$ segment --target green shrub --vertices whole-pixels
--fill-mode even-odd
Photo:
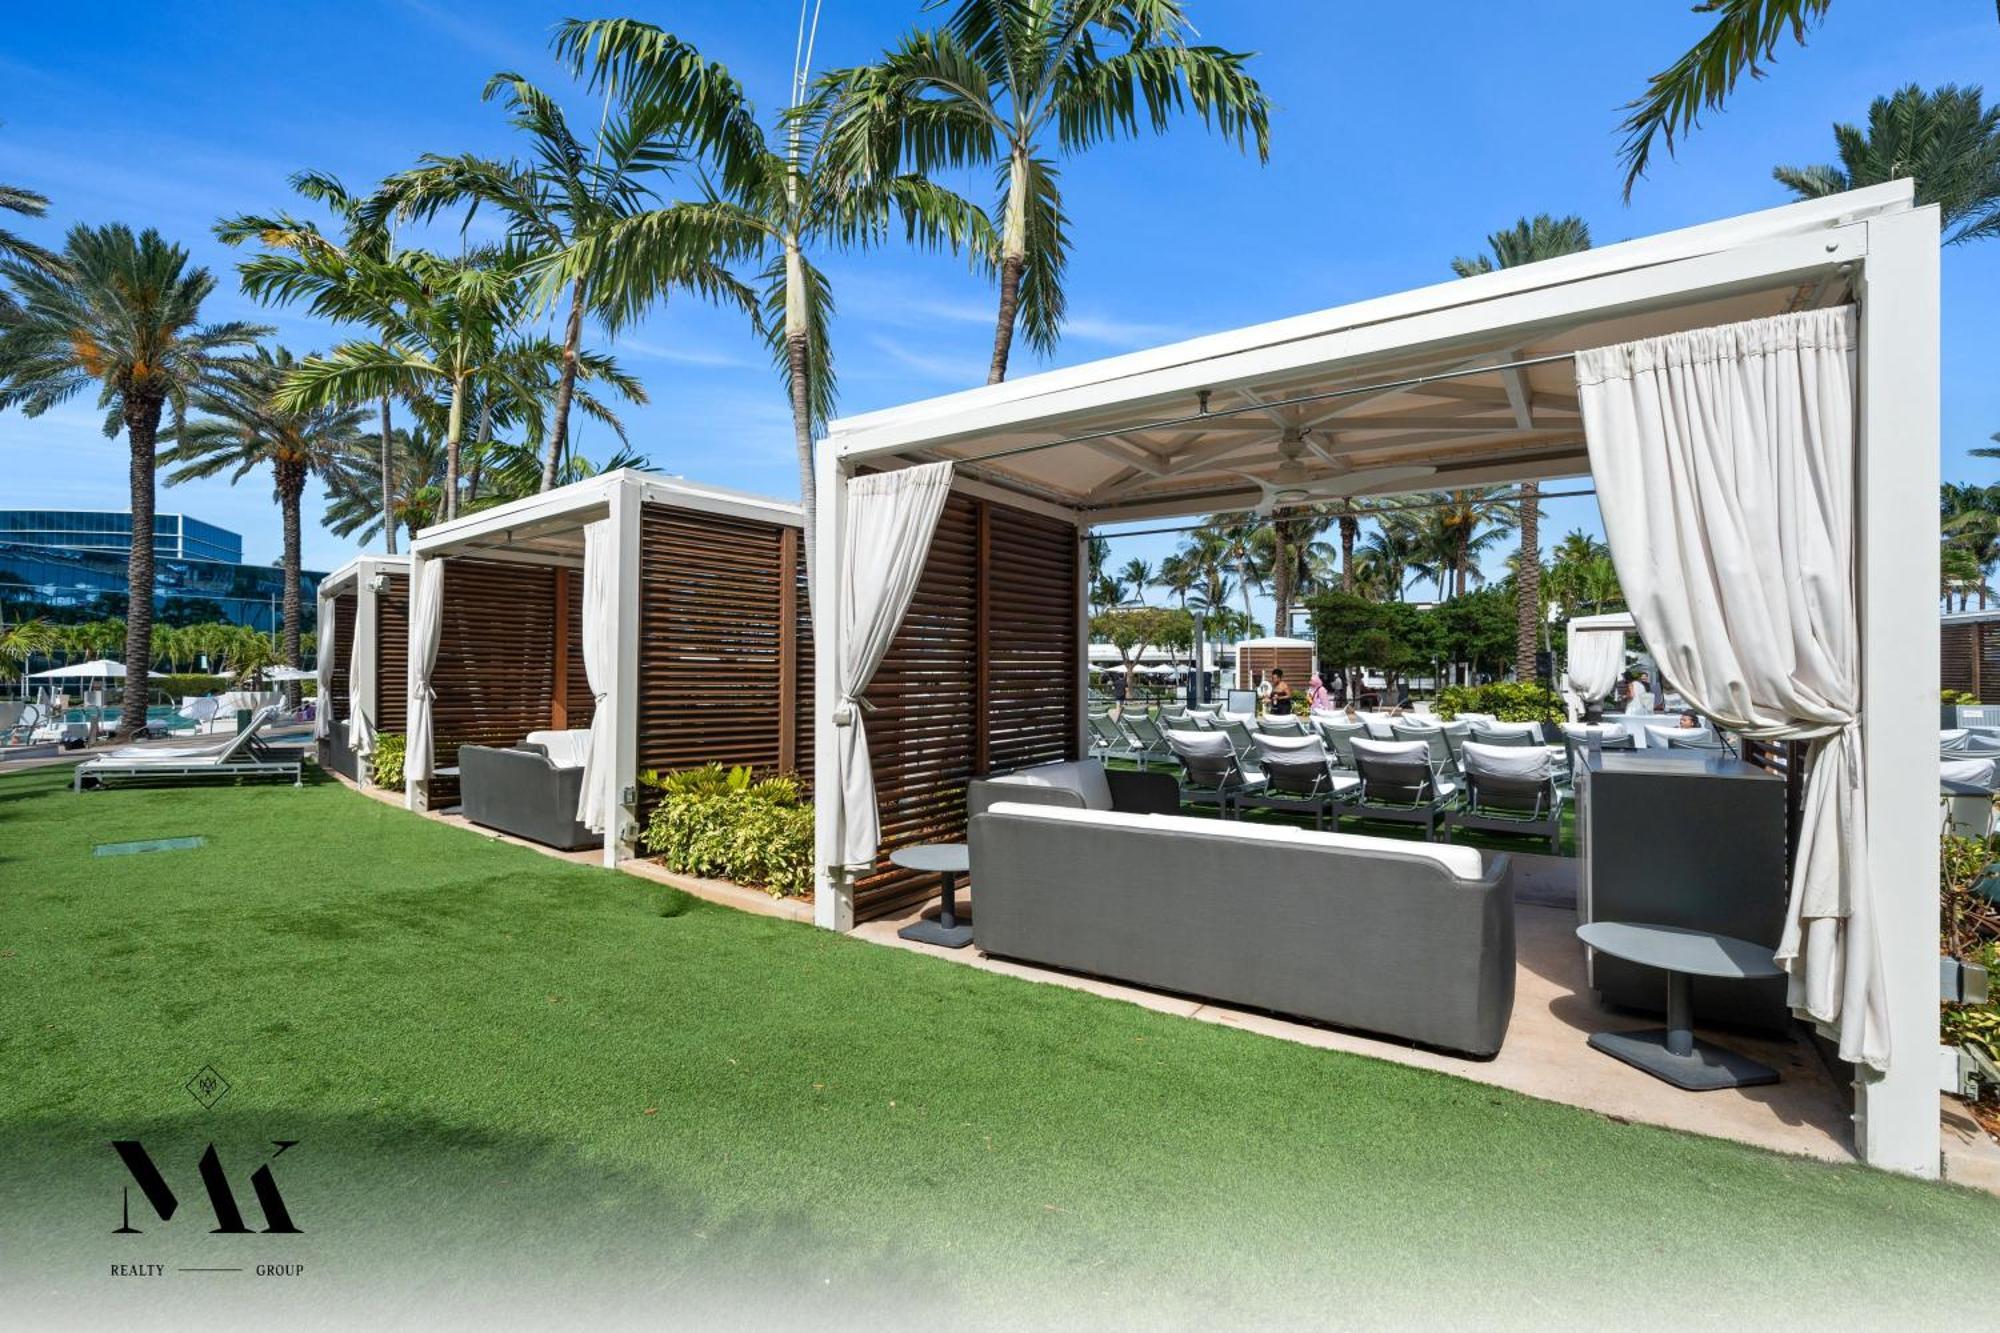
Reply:
[[[757,780],[749,768],[709,765],[664,775],[647,771],[640,780],[663,793],[649,820],[643,842],[668,868],[685,874],[722,879],[763,889],[779,898],[809,894],[813,880],[814,814],[793,777],[781,775]]]
[[[2000,974],[2000,904],[1973,887],[1994,863],[1993,849],[1984,841],[1945,835],[1941,843],[1941,898],[1940,953],[1986,967],[1990,973]],[[1977,1006],[1946,1004],[1941,1009],[1941,1037],[1947,1045],[1977,1046],[1993,1061],[2000,1064],[2000,999]]]
[[[405,784],[406,737],[399,733],[381,733],[376,737],[375,748],[369,762],[372,782],[376,786],[389,789],[402,789]]]
[[[1941,693],[1941,704],[1955,706],[1967,706],[1978,705],[1982,702],[1977,695],[1964,691],[1949,689],[1943,689]]]
[[[196,673],[172,673],[168,674],[154,674],[149,677],[149,687],[161,690],[175,700],[206,695],[211,692],[221,693],[230,689],[233,683],[229,679],[219,675]]]
[[[1439,690],[1434,703],[1434,711],[1445,720],[1451,720],[1463,711],[1491,714],[1498,721],[1519,722],[1558,719],[1564,715],[1559,695],[1552,690],[1533,682],[1498,682],[1479,686],[1449,685]]]

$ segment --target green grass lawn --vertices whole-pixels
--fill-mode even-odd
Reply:
[[[408,815],[333,785],[69,794],[63,770],[0,776],[0,1279],[11,1313],[114,1299],[105,1264],[132,1256],[187,1265],[308,1258],[318,1301],[429,1299],[520,1315],[535,1300],[630,1299],[642,1313],[842,1323],[889,1315],[992,1324],[1151,1320],[1176,1325],[1423,1319],[1582,1324],[1649,1310],[1666,1318],[1850,1321],[1872,1304],[1947,1307],[1987,1279],[2000,1232],[2000,1199],[1626,1124],[1427,1072],[1282,1043],[710,906],[627,876],[562,863]],[[213,1236],[192,1163],[214,1141],[255,1224],[247,1177],[276,1139],[298,1141],[273,1167],[303,1236]],[[112,1235],[127,1177],[107,1142],[141,1138],[179,1189],[184,1214],[163,1225],[131,1193],[140,1237]],[[200,849],[96,858],[94,844],[188,835]],[[182,1087],[206,1063],[233,1085],[211,1111]],[[188,1303],[214,1297],[190,1276],[156,1291]],[[286,1314],[301,1289],[265,1284],[254,1294]],[[1695,1281],[1757,1304],[1731,1306],[1689,1290]]]

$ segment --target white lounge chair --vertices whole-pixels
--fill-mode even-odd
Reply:
[[[266,705],[253,716],[249,725],[233,735],[210,742],[158,747],[122,747],[78,764],[73,780],[73,791],[81,792],[87,783],[101,787],[114,778],[181,779],[220,777],[290,776],[296,786],[302,782],[302,760],[296,756],[285,759],[259,739],[259,734],[279,711],[276,705]]]

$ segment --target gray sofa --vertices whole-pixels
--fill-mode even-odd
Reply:
[[[971,782],[968,788],[968,817],[976,817],[997,801],[1042,804],[1065,808],[1090,809],[1142,814],[1178,814],[1180,807],[1179,783],[1171,773],[1107,769],[1099,759],[1092,758],[1048,764]]]
[[[575,820],[584,771],[572,733],[534,733],[519,747],[462,746],[458,751],[461,814],[472,823],[566,851],[602,847],[602,835],[592,832]]]
[[[989,787],[969,829],[975,943],[991,954],[1304,1018],[1482,1057],[1499,1052],[1511,1017],[1515,972],[1513,900],[1507,858],[1472,849],[1267,825],[1087,808],[1071,802],[997,800]]]

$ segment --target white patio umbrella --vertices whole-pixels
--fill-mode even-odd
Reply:
[[[120,663],[104,659],[97,659],[85,663],[71,664],[34,673],[30,679],[122,679],[127,675],[126,668]]]

